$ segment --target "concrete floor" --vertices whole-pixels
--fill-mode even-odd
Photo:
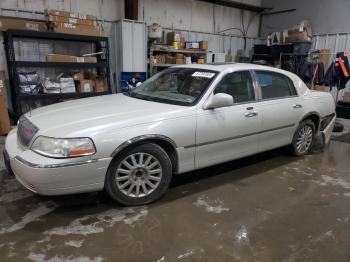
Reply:
[[[350,261],[349,241],[350,237],[350,144],[335,141],[331,141],[330,145],[322,152],[299,158],[290,157],[281,150],[277,150],[214,167],[176,177],[166,196],[158,202],[148,206],[135,208],[123,208],[114,203],[103,194],[89,194],[51,198],[36,196],[19,185],[12,177],[8,177],[0,159],[0,261],[135,261],[159,262],[164,261],[305,261]]]

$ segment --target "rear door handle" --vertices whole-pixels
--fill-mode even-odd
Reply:
[[[302,108],[302,105],[298,104],[296,104],[292,107],[297,109],[299,108]]]
[[[248,112],[244,114],[246,118],[247,117],[253,117],[258,115],[258,113],[256,112]]]

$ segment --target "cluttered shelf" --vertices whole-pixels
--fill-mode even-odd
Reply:
[[[83,98],[97,96],[110,94],[110,92],[106,91],[104,92],[84,93],[60,93],[54,94],[56,93],[48,94],[21,94],[18,96],[22,99],[20,100],[32,100],[51,99],[60,99],[79,98]]]
[[[177,53],[194,54],[206,54],[207,52],[206,50],[188,49],[177,49],[166,47],[157,47],[149,49],[151,50],[149,51],[153,52],[157,52],[172,53]]]
[[[168,64],[154,63],[147,63],[153,66],[154,67],[169,67],[174,66],[179,64]]]
[[[13,62],[9,62],[15,67],[46,67],[67,68],[104,68],[108,66],[107,62],[88,63],[76,62],[42,62],[22,61],[17,61]]]
[[[171,45],[164,45],[157,44],[150,47],[149,54],[149,68],[150,76],[157,72],[163,68],[184,64],[191,64],[193,63],[204,64],[210,60],[209,55],[211,54],[207,51],[208,47],[208,41],[193,41],[183,42],[173,41]],[[177,33],[171,32],[170,37],[172,40]],[[180,36],[175,36],[178,38]]]
[[[31,30],[22,30],[12,29],[5,31],[4,42],[9,74],[10,89],[14,114],[16,117],[35,108],[66,100],[104,95],[112,93],[110,82],[109,53],[108,39],[95,18],[91,15],[90,19],[76,18],[77,24],[72,25],[68,28],[64,27],[65,23],[55,20],[62,19],[62,14],[69,15],[60,11],[49,10],[47,14],[47,28],[42,24],[31,24],[39,31]],[[53,32],[41,31],[41,30],[49,30]],[[5,20],[8,24],[12,21]]]

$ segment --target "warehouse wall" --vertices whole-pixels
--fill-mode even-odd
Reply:
[[[209,3],[193,0],[139,0],[139,19],[145,21],[147,24],[158,23],[164,27],[178,29],[214,33],[230,28],[235,27],[241,28],[241,10],[237,9],[215,5]],[[257,37],[259,24],[259,18],[255,17],[249,29],[248,36]],[[249,11],[243,11],[245,27],[254,15],[254,13]],[[261,6],[261,0],[242,0],[239,2]],[[238,31],[232,30],[227,33],[241,34]]]
[[[33,11],[43,11],[47,8],[63,10],[74,12],[79,12],[83,14],[90,14],[95,15],[99,18],[103,20],[116,20],[121,19],[124,15],[124,0],[0,0],[0,8],[23,9]],[[3,16],[7,13],[4,11]]]
[[[315,34],[335,33],[344,32],[349,32],[350,24],[350,20],[348,19],[350,7],[350,1],[348,0],[303,0],[286,1],[276,0],[262,0],[262,5],[268,7],[273,7],[275,11],[295,8],[298,10],[291,13],[287,13],[269,16],[264,17],[262,25],[262,36],[266,36],[268,32],[281,31],[302,20],[306,19],[310,21],[313,30]]]

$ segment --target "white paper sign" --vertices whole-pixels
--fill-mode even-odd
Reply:
[[[210,79],[214,77],[215,75],[215,73],[207,72],[196,72],[191,75],[194,77],[199,77],[208,78]]]
[[[86,92],[91,92],[91,85],[89,83],[85,83],[83,87],[85,93]]]
[[[85,61],[84,62],[84,57],[77,57],[77,62],[80,63],[84,63]]]

